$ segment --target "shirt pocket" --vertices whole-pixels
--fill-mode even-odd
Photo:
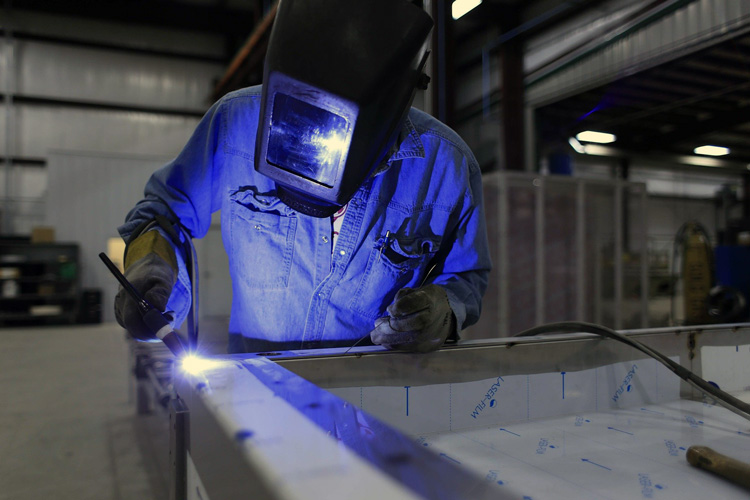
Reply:
[[[294,251],[294,243],[297,219],[292,211],[276,197],[260,194],[252,190],[244,190],[231,194],[231,248],[229,257],[231,274],[234,280],[239,280],[238,286],[257,289],[280,289],[288,286]]]
[[[428,265],[439,249],[439,240],[432,238],[415,238],[381,237],[376,242],[375,246],[370,254],[366,268],[358,287],[354,294],[350,305],[351,309],[368,318],[373,320],[386,315],[386,309],[392,302],[398,290],[408,286],[417,288],[428,272]]]

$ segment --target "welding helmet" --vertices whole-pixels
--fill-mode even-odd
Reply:
[[[397,140],[418,85],[426,86],[426,78],[422,71],[428,54],[425,41],[432,26],[432,19],[423,10],[407,0],[281,0],[270,37],[265,62],[261,109],[255,151],[255,170],[274,180],[280,200],[296,211],[316,217],[329,217],[348,202],[359,188],[398,146]]]

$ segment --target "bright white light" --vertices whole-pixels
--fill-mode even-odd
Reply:
[[[694,153],[697,154],[711,156],[723,156],[729,154],[730,152],[729,148],[710,145],[704,145],[694,149]]]
[[[724,161],[713,158],[696,156],[685,155],[678,157],[678,160],[683,163],[697,166],[710,167],[724,167]]]
[[[609,147],[596,144],[590,144],[582,145],[576,138],[572,137],[568,140],[570,145],[577,153],[598,156],[617,156],[618,153],[616,149]]]
[[[586,154],[600,156],[617,156],[617,150],[613,148],[596,144],[588,144],[584,146],[584,151]]]
[[[346,145],[346,136],[337,130],[330,130],[324,135],[319,129],[315,129],[314,134],[309,139],[310,144],[317,150],[317,162],[322,164],[329,168],[337,167],[342,152]]]
[[[214,368],[223,364],[222,361],[203,358],[195,355],[187,355],[182,359],[181,368],[186,372],[192,375],[197,375],[209,369]]]
[[[605,144],[613,142],[616,140],[616,136],[612,134],[587,130],[579,133],[575,136],[579,141],[588,142],[592,142],[596,143]]]
[[[586,152],[584,147],[576,138],[572,137],[570,137],[568,142],[575,151],[580,154],[585,154]]]
[[[467,13],[481,4],[483,0],[455,0],[452,4],[452,16],[454,20],[458,19]]]

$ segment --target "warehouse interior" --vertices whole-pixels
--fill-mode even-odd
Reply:
[[[417,92],[413,105],[453,128],[472,150],[481,170],[492,270],[479,322],[462,332],[462,342],[506,338],[544,323],[570,321],[596,323],[617,331],[746,323],[750,312],[750,2],[730,0],[485,0],[455,19],[456,0],[414,1],[434,19],[426,68],[430,86]],[[0,499],[73,498],[175,498],[170,486],[169,417],[145,386],[149,378],[168,379],[165,347],[135,343],[115,321],[113,303],[119,285],[97,256],[103,251],[121,268],[125,243],[116,230],[139,199],[151,174],[178,154],[213,103],[231,91],[262,83],[265,54],[279,4],[270,0],[123,0],[116,2],[29,0],[5,0],[0,11],[0,375],[8,392],[0,418],[5,430],[0,438]],[[233,287],[217,212],[205,237],[194,241],[199,274],[201,349],[205,354],[225,354]],[[139,372],[143,352],[157,361],[148,377]]]

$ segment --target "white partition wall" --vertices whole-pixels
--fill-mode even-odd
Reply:
[[[465,338],[488,338],[509,336],[531,327],[545,323],[576,320],[599,323],[616,329],[648,327],[646,219],[646,192],[644,184],[627,182],[503,172],[493,172],[483,176],[485,203],[493,268],[480,322],[466,331]]]
[[[81,285],[85,288],[98,288],[103,290],[103,321],[114,321],[113,302],[117,289],[117,283],[98,258],[99,253],[107,250],[108,238],[120,238],[116,228],[124,222],[127,213],[143,195],[144,186],[152,172],[167,162],[166,158],[140,156],[120,156],[72,152],[52,152],[48,168],[49,181],[43,203],[45,216],[44,223],[55,227],[57,241],[76,242],[80,244]],[[200,277],[201,302],[199,312],[201,317],[220,322],[229,315],[232,295],[227,259],[221,238],[218,213],[216,213],[208,233],[202,240],[195,241]]]
[[[47,191],[44,201],[47,224],[55,227],[57,240],[63,242],[77,242],[80,246],[80,275],[82,288],[100,288],[103,292],[102,317],[104,321],[114,321],[113,302],[117,289],[117,284],[98,257],[99,253],[107,250],[108,238],[118,238],[117,227],[122,224],[127,213],[142,196],[145,183],[152,172],[167,161],[156,157],[129,157],[79,153],[65,153],[59,152],[49,155]]]

